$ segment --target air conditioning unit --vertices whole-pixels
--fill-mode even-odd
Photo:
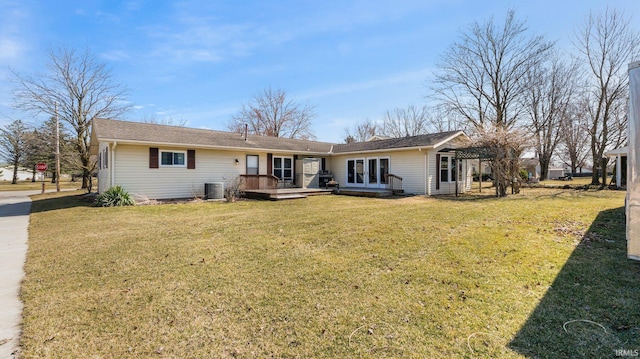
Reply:
[[[219,200],[224,199],[224,183],[222,182],[215,182],[211,183],[205,183],[204,198],[207,199]]]

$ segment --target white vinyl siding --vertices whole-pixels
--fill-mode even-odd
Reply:
[[[201,197],[204,193],[204,183],[229,181],[234,179],[245,171],[245,153],[233,151],[217,151],[202,149],[196,149],[196,169],[189,170],[185,167],[175,168],[171,166],[154,169],[149,168],[149,147],[126,145],[119,144],[116,149],[116,154],[118,158],[117,164],[114,169],[116,182],[132,194],[152,199],[187,198]],[[163,148],[162,151],[186,151],[183,149]],[[242,162],[238,165],[234,164],[236,159]]]
[[[369,153],[364,153],[356,155],[352,154],[348,155],[335,155],[330,158],[332,172],[335,180],[340,183],[341,188],[350,186],[357,187],[362,187],[365,185],[347,185],[347,159],[375,157],[389,159],[389,174],[393,174],[403,178],[402,185],[405,193],[420,194],[425,194],[424,173],[424,157],[427,151],[418,151],[416,148],[411,150],[387,152]]]

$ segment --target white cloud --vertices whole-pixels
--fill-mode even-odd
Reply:
[[[24,35],[28,31],[25,31],[25,21],[28,17],[28,12],[20,2],[12,2],[10,1],[0,5],[0,61],[10,63],[14,62],[18,63],[25,54],[28,41],[25,40]]]
[[[374,88],[386,87],[393,85],[410,82],[423,81],[434,71],[431,67],[417,70],[404,72],[405,73],[392,74],[385,77],[369,79],[357,82],[354,82],[339,84],[335,86],[312,90],[308,92],[299,94],[299,97],[307,99],[312,98],[318,98],[352,93]]]
[[[8,38],[0,38],[0,61],[5,60],[19,59],[23,55],[24,51],[24,47],[16,40]]]
[[[111,61],[122,61],[128,59],[130,56],[125,52],[121,50],[111,50],[113,51],[109,51],[101,53],[100,56],[106,60]]]

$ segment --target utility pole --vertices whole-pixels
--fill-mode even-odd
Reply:
[[[55,105],[56,134],[56,146],[55,159],[56,163],[55,167],[56,185],[56,191],[60,193],[60,152],[59,129],[59,119],[57,109],[57,102]]]

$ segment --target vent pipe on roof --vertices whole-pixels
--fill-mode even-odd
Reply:
[[[248,131],[248,124],[245,124],[244,139],[246,141],[247,141]]]

